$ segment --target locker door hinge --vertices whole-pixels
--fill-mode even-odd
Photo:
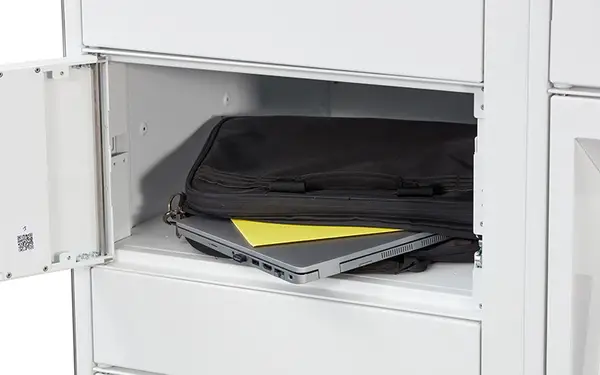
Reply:
[[[57,80],[61,79],[65,79],[69,77],[72,69],[81,69],[84,67],[91,67],[93,64],[77,64],[75,65],[57,65],[52,67],[52,69],[47,70],[43,73],[45,73],[47,78]]]
[[[474,257],[474,263],[476,268],[479,269],[483,268],[482,249],[482,240],[480,240],[478,241],[479,245],[479,248],[475,254]]]
[[[68,78],[70,74],[70,71],[71,67],[69,66],[58,66],[51,69],[53,70],[46,71],[46,75],[48,79],[53,79],[55,80]]]
[[[483,293],[482,293],[483,269],[483,240],[481,237],[478,243],[479,247],[474,256],[473,281],[473,291],[472,296],[479,309],[483,309],[482,298]]]
[[[85,264],[89,265],[106,264],[112,261],[114,257],[104,255],[98,251],[84,253],[76,254],[67,252],[59,253],[55,255],[56,258],[53,263],[60,269],[67,269],[77,267],[75,266]]]
[[[485,117],[484,93],[484,89],[482,86],[482,88],[476,91],[474,95],[474,117],[477,119],[484,119]]]

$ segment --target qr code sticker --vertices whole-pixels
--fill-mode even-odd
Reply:
[[[29,251],[34,249],[34,244],[33,233],[26,233],[28,234],[19,235],[17,236],[18,250],[20,252]]]

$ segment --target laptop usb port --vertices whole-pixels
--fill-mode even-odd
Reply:
[[[239,263],[243,263],[246,262],[247,258],[244,254],[238,253],[236,254],[234,254],[232,258],[233,258],[233,260]]]
[[[268,271],[271,271],[272,270],[272,266],[271,266],[267,264],[263,263],[263,268]]]
[[[259,266],[259,261],[255,260],[256,259],[251,259],[251,263],[255,266]]]
[[[280,270],[276,269],[275,268],[274,272],[276,276],[280,278],[284,278],[284,272]]]

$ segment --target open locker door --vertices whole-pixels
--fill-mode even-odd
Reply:
[[[0,281],[59,270],[104,263],[111,256],[107,246],[102,178],[105,165],[101,150],[105,148],[96,103],[96,56],[83,56],[75,60],[65,59],[0,67],[0,170],[2,209],[0,232]]]
[[[600,249],[599,245],[600,215],[600,99],[568,97],[553,97],[551,103],[550,181],[548,283],[547,368],[547,375],[600,375]]]

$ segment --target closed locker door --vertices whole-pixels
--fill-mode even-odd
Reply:
[[[600,100],[588,98],[554,97],[551,102],[551,139],[550,156],[548,294],[547,375],[595,375],[600,373],[600,249],[598,236],[600,225]]]

